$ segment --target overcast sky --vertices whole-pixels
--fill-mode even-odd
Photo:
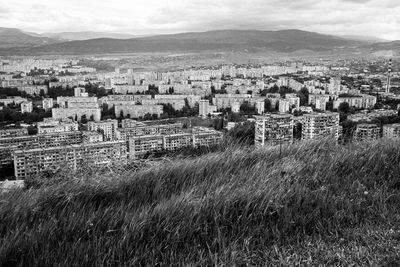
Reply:
[[[94,31],[128,33],[140,35],[144,34],[171,33],[220,29],[258,29],[263,30],[298,29],[338,35],[371,35],[391,40],[400,39],[400,0],[394,0],[7,0],[3,0],[0,6],[0,27],[9,27],[36,32],[85,31]]]

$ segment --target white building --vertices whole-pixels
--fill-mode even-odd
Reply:
[[[53,108],[53,99],[51,98],[46,98],[42,100],[42,105],[43,109],[47,110]]]
[[[24,113],[29,113],[33,111],[33,103],[30,101],[25,101],[21,103],[21,112]]]

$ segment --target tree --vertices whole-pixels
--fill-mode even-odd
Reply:
[[[299,123],[296,123],[293,129],[293,135],[294,139],[301,140],[302,134],[302,124],[298,122]]]
[[[238,142],[243,144],[252,145],[254,144],[255,130],[255,123],[246,121],[247,122],[241,123],[243,124],[238,124],[232,129],[228,132],[228,136],[229,136]]]
[[[342,112],[347,114],[348,113],[350,112],[350,108],[349,103],[345,102],[343,102],[339,104],[338,111]]]
[[[305,87],[303,87],[298,94],[297,94],[300,99],[300,105],[303,106],[308,104],[309,100],[309,92],[307,88]]]
[[[264,107],[265,107],[264,111],[267,112],[271,112],[272,110],[272,105],[270,100],[269,99],[265,99],[264,102]]]

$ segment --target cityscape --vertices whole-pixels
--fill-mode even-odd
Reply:
[[[393,0],[300,0],[296,1],[278,0],[221,1],[201,0],[124,0],[38,1],[14,0],[0,5],[0,266],[400,266],[400,3]]]
[[[81,162],[99,165],[118,162],[125,164],[147,156],[153,152],[174,151],[187,147],[214,146],[220,144],[224,135],[229,135],[229,131],[238,130],[245,124],[252,124],[255,147],[292,143],[299,141],[327,138],[340,142],[353,142],[386,138],[398,138],[400,134],[400,119],[398,112],[400,105],[400,64],[389,59],[374,62],[348,61],[312,63],[300,61],[242,65],[228,64],[217,66],[206,66],[161,72],[156,71],[136,72],[132,69],[121,69],[117,67],[111,72],[98,72],[95,68],[81,65],[78,59],[22,59],[1,61],[1,84],[0,115],[2,125],[0,142],[2,177],[19,180],[67,165],[76,170]]]

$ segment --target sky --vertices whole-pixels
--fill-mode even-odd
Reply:
[[[139,35],[176,33],[180,32],[213,30],[222,29],[251,29],[266,30],[297,29],[335,35],[351,35],[374,36],[390,40],[400,40],[400,0],[395,0],[1,0],[0,11],[0,27],[17,28],[26,31],[39,33],[48,32],[81,31],[94,31],[124,33]]]

